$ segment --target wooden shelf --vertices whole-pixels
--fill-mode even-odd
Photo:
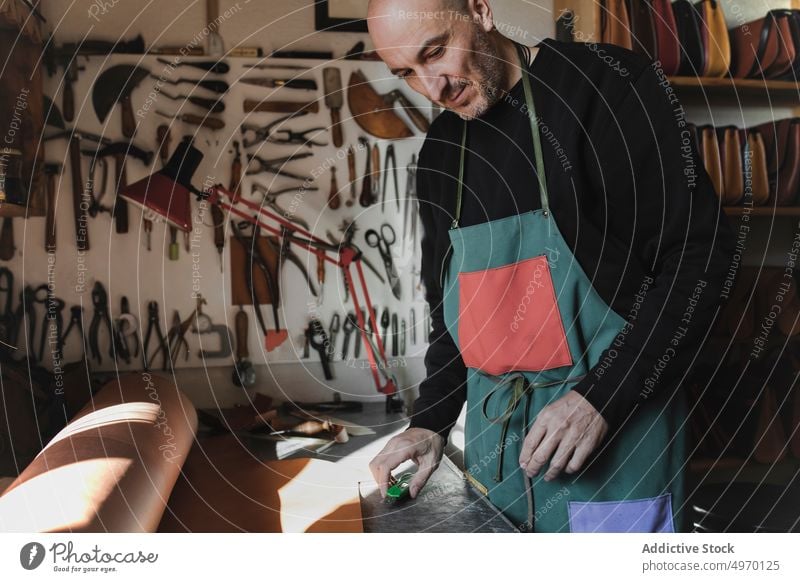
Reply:
[[[740,216],[746,213],[752,216],[761,216],[765,217],[776,216],[791,217],[800,216],[800,206],[789,206],[777,207],[769,206],[755,207],[733,206],[724,206],[723,209],[726,214],[730,216]]]
[[[670,82],[682,100],[689,101],[693,103],[704,102],[717,104],[721,102],[731,105],[750,105],[754,104],[796,107],[800,104],[800,84],[793,81],[781,81],[757,79],[706,78],[676,76],[670,78]]]

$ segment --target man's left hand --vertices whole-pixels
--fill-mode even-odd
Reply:
[[[525,439],[519,459],[521,468],[531,477],[535,477],[546,463],[550,460],[550,465],[544,477],[546,481],[554,479],[563,471],[570,474],[580,470],[588,457],[605,436],[608,430],[608,424],[594,407],[580,394],[573,390],[542,409]]]

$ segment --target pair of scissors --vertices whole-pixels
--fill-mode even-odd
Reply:
[[[380,232],[373,229],[367,230],[365,234],[365,240],[368,246],[372,248],[377,248],[381,256],[386,273],[388,282],[396,299],[401,299],[401,285],[393,259],[391,251],[391,247],[396,241],[396,233],[391,225],[385,223],[380,226]]]

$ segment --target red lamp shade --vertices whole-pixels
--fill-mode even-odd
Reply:
[[[163,169],[122,189],[119,194],[125,199],[138,206],[157,215],[179,229],[189,232],[192,228],[191,193],[196,191],[191,184],[192,177],[203,157],[202,153],[191,145],[191,139],[185,138],[179,145]]]

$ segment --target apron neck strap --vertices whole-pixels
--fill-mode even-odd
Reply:
[[[541,207],[545,216],[549,215],[549,200],[547,191],[543,157],[538,124],[529,77],[528,65],[525,61],[524,55],[521,45],[515,43],[521,66],[522,78],[527,109],[526,113],[529,118],[533,140],[537,179],[539,184]],[[456,206],[452,228],[456,228],[460,219],[462,203],[466,144],[468,128],[468,122],[464,120],[462,133],[457,190]]]

